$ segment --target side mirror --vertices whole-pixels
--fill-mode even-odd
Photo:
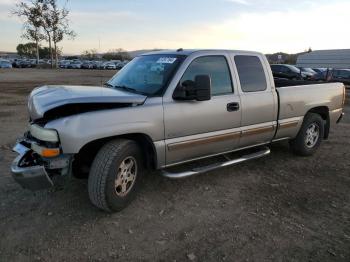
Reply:
[[[178,100],[189,100],[206,101],[211,99],[211,79],[209,75],[198,75],[196,76],[195,77],[195,81],[189,80],[184,81],[181,86],[180,83],[177,88],[175,90],[173,95],[173,99]]]

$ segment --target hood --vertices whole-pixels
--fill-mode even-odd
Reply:
[[[80,105],[85,111],[92,111],[87,109],[89,107],[96,109],[98,105],[105,106],[105,108],[111,108],[121,106],[143,104],[147,97],[143,95],[131,93],[128,92],[110,88],[95,86],[44,86],[35,89],[31,92],[28,103],[29,114],[32,120],[44,118],[46,112],[52,111],[57,108],[63,109],[65,107],[72,111],[74,106],[75,113],[78,105]]]

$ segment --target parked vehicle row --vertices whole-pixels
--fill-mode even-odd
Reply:
[[[33,68],[37,66],[37,61],[36,59],[12,59],[14,60],[9,60],[9,61],[12,65],[13,68]],[[39,65],[43,65],[47,64],[47,65],[51,63],[51,60],[45,59],[41,59],[38,61],[39,63]]]
[[[114,70],[118,70],[124,67],[129,61],[111,60],[113,61],[91,61],[71,60],[63,60],[59,62],[59,67],[65,69],[93,69]]]
[[[59,68],[66,69],[99,69],[114,70],[118,70],[124,67],[129,61],[125,60],[125,61],[116,60],[106,61],[89,61],[76,59],[74,60],[60,60],[58,64]],[[10,60],[0,59],[0,68],[34,68],[38,65],[36,59],[16,59]],[[51,64],[51,60],[45,59],[39,59],[39,65],[47,65]]]
[[[298,67],[293,65],[283,64],[272,64],[271,67],[273,74],[274,78],[283,79],[294,80],[298,80],[330,82],[341,82],[346,85],[350,85],[350,69],[340,69],[318,68],[312,68]]]

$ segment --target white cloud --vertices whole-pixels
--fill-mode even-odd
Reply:
[[[350,38],[350,30],[348,26],[348,10],[350,10],[350,1],[335,2],[331,1],[327,4],[316,4],[315,2],[296,8],[290,4],[291,8],[286,11],[252,11],[259,1],[253,0],[224,0],[244,5],[249,5],[249,11],[234,15],[222,23],[209,23],[204,19],[195,24],[190,22],[185,25],[179,26],[170,24],[168,28],[167,21],[155,23],[146,14],[140,15],[134,12],[116,11],[111,10],[107,12],[88,12],[72,11],[70,15],[72,28],[78,32],[78,38],[74,41],[64,41],[60,45],[64,47],[64,52],[71,53],[80,53],[83,49],[97,48],[101,45],[101,51],[106,51],[110,49],[120,47],[130,50],[145,48],[216,48],[254,50],[265,52],[274,52],[278,51],[295,52],[302,51],[310,47],[316,49],[349,48]],[[19,20],[9,16],[9,7],[14,5],[14,1],[6,0],[0,0],[0,21]],[[18,37],[20,34],[20,23],[18,23]],[[10,44],[6,46],[1,48],[11,48]],[[6,8],[2,8],[4,4],[8,4]],[[0,30],[4,32],[5,25]],[[271,3],[276,1],[264,0]],[[4,39],[0,42],[3,46]]]
[[[13,0],[0,0],[0,5],[12,5],[16,3],[17,2],[19,1]]]
[[[293,52],[302,51],[310,47],[314,49],[339,48],[348,48],[350,41],[350,29],[348,26],[348,10],[350,10],[350,2],[341,2],[341,3],[322,5],[311,9],[285,12],[246,13],[220,24],[209,24],[193,27],[186,32],[181,32],[172,39],[167,39],[160,41],[161,47],[169,45],[173,47],[181,46],[186,47],[211,48],[218,48],[256,50],[264,52],[271,52],[282,51]]]
[[[0,21],[2,22],[11,21],[9,22],[18,21],[20,20],[15,16],[11,14],[12,9],[15,8],[16,4],[20,1],[18,0],[0,0]]]
[[[251,3],[246,0],[227,0],[225,1],[229,2],[245,5],[250,5]]]
[[[87,23],[99,24],[103,25],[105,23],[111,23],[115,24],[119,22],[118,21],[122,22],[126,20],[140,20],[141,18],[140,16],[130,12],[122,11],[124,12],[113,11],[109,11],[107,12],[71,12],[70,15],[70,20],[79,25]]]

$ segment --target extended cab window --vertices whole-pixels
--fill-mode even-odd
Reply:
[[[181,84],[186,81],[190,80],[194,81],[196,75],[208,75],[211,77],[212,87],[211,91],[212,95],[220,95],[234,92],[233,91],[232,83],[231,79],[229,67],[225,57],[221,56],[207,56],[201,57],[195,59],[189,66],[183,76],[180,82]]]
[[[247,56],[239,55],[234,57],[239,76],[242,92],[253,92],[262,91],[266,90],[267,86],[266,78],[264,70],[260,60],[257,56]]]

